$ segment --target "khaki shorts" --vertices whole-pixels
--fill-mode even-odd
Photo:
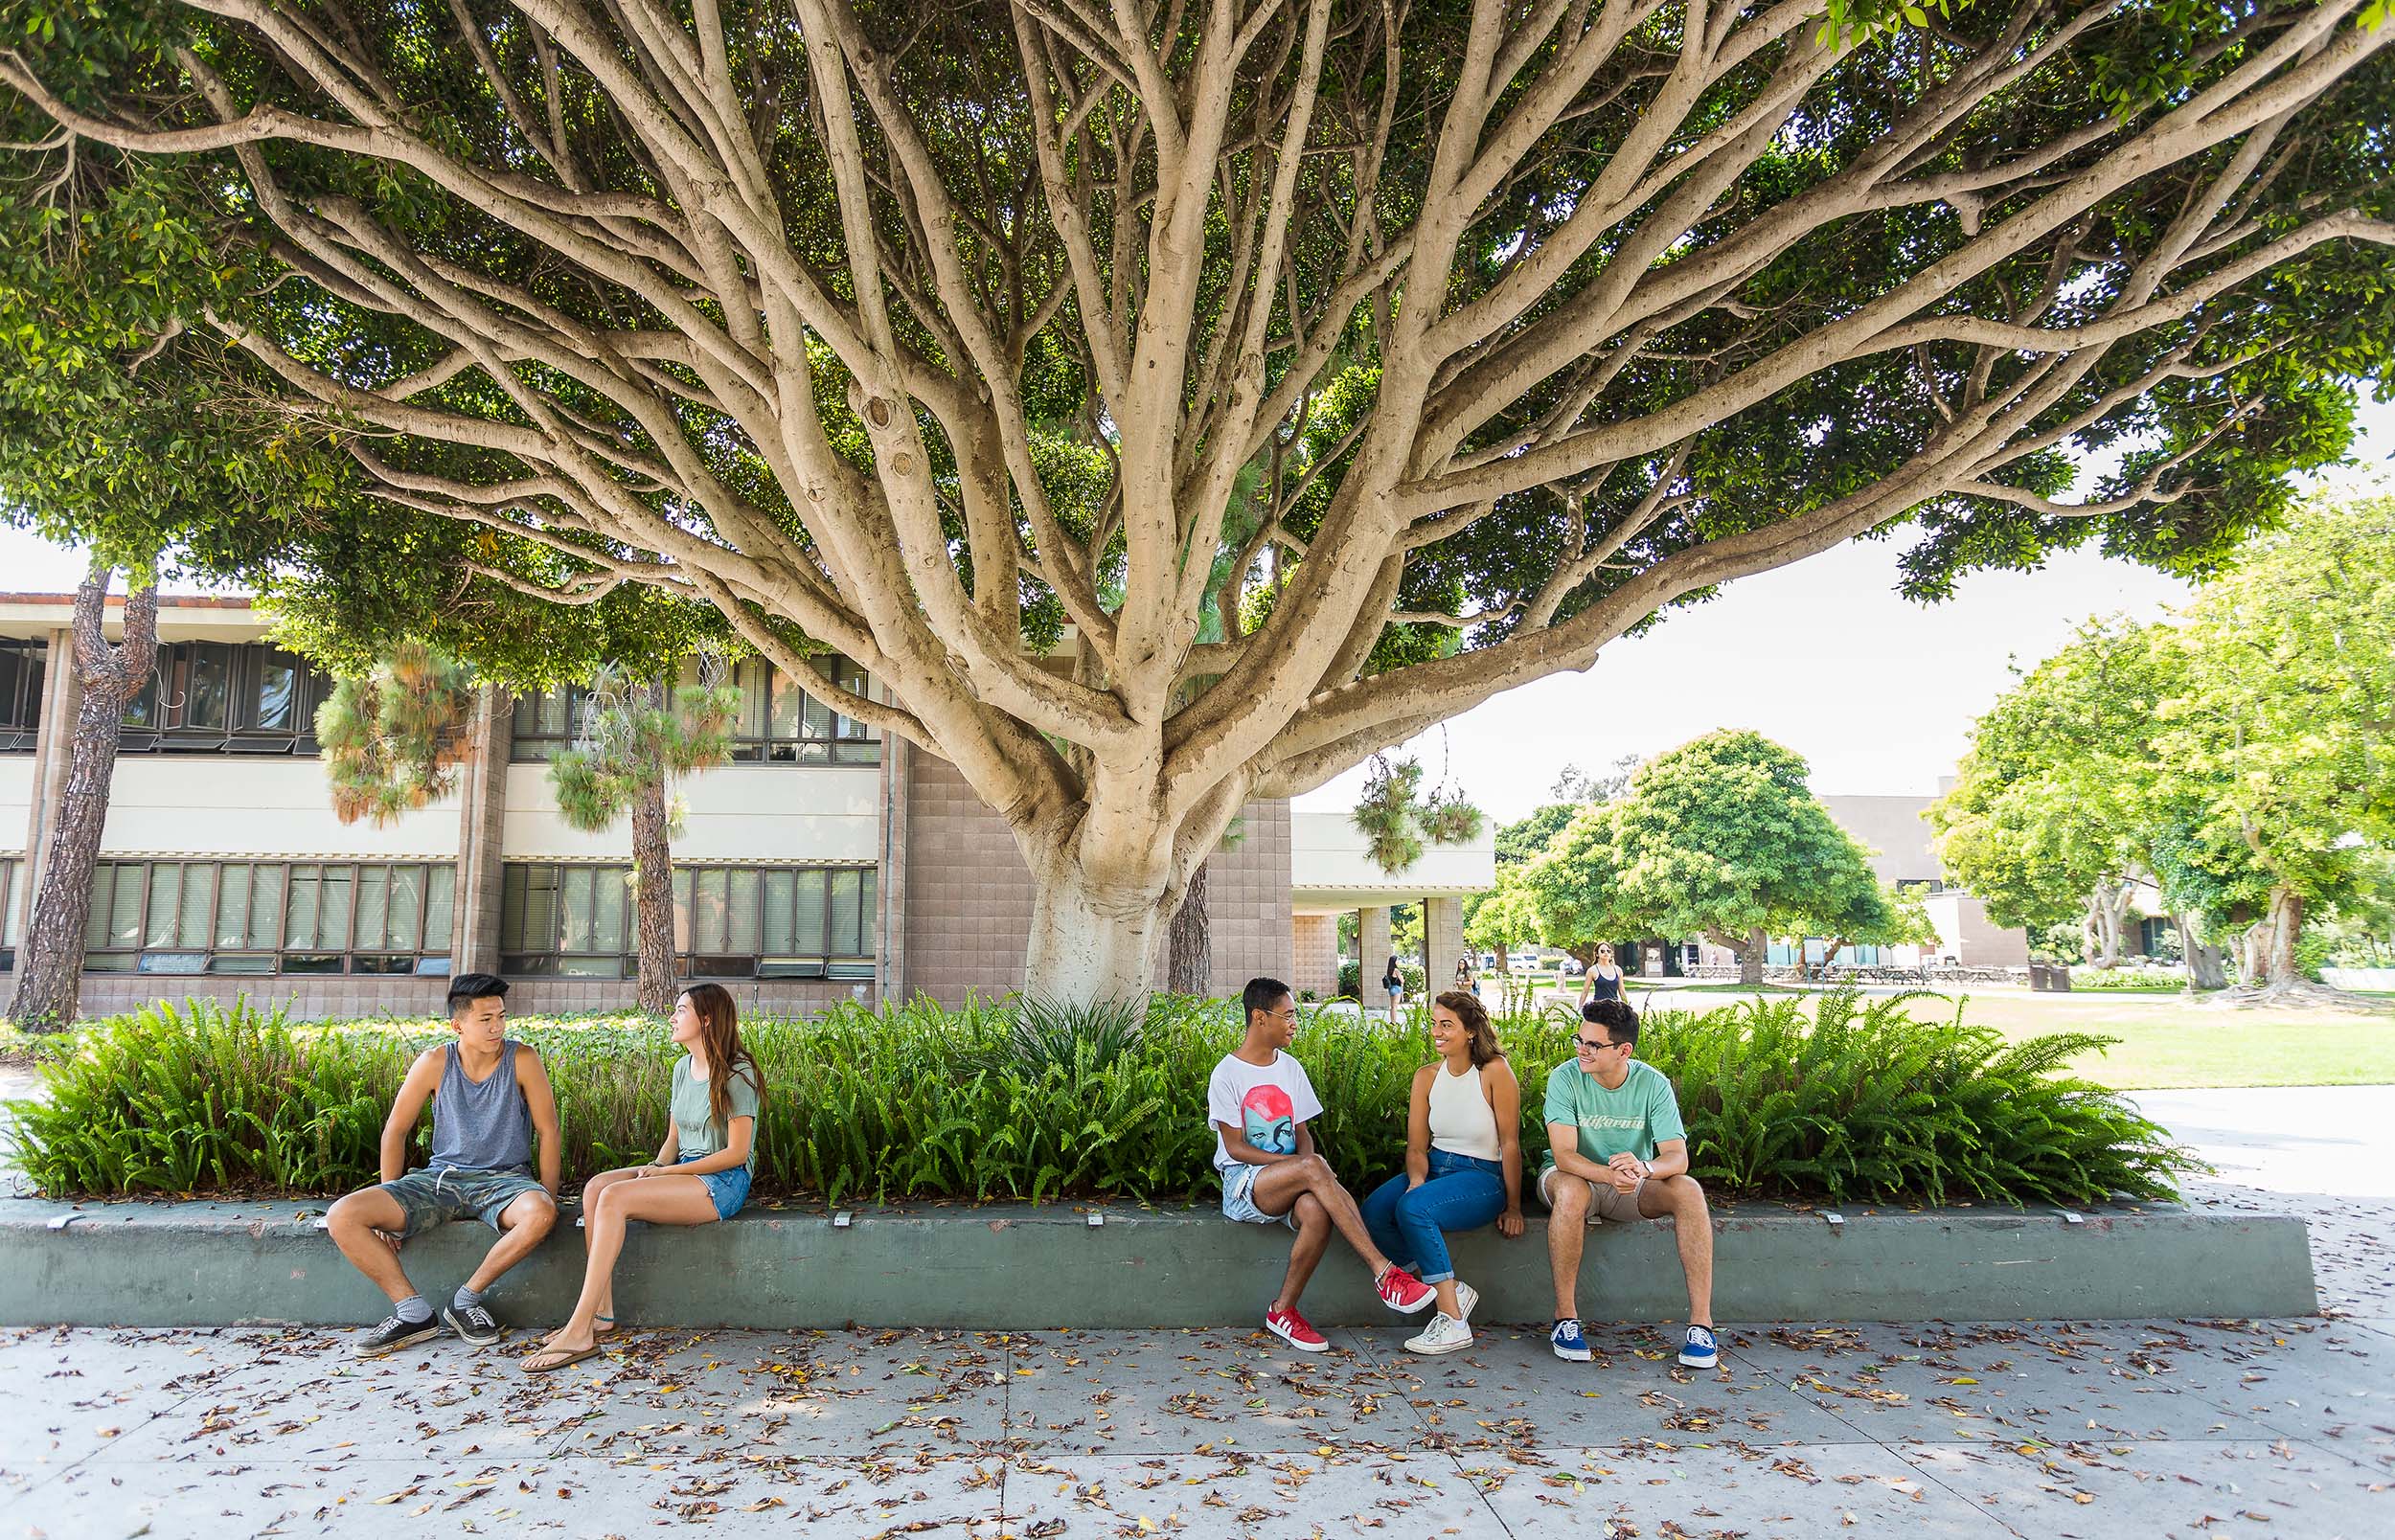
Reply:
[[[1541,1169],[1538,1185],[1539,1198],[1552,1211],[1554,1207],[1553,1185],[1559,1181],[1579,1183],[1591,1192],[1586,1221],[1590,1226],[1607,1221],[1629,1223],[1648,1218],[1639,1211],[1640,1196],[1646,1184],[1644,1179],[1627,1194],[1610,1184],[1601,1184],[1580,1177],[1562,1173],[1557,1167],[1549,1166]]]

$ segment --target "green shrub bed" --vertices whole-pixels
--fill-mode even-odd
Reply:
[[[1213,1065],[1238,1041],[1234,1005],[1161,996],[1140,1016],[982,1007],[839,1008],[818,1018],[752,1020],[743,1030],[765,1073],[757,1190],[821,1200],[1129,1198],[1170,1200],[1214,1194],[1203,1091]],[[1697,1176],[1722,1193],[1899,1201],[2099,1202],[2114,1195],[2165,1198],[2191,1160],[2117,1096],[2060,1073],[2064,1062],[2108,1039],[2054,1034],[2016,1045],[1912,998],[1828,994],[1810,1004],[1772,999],[1699,1014],[1656,1010],[1645,1020],[1639,1053],[1677,1085]],[[17,1161],[44,1194],[333,1194],[376,1180],[379,1128],[412,1053],[446,1036],[442,1024],[413,1021],[305,1025],[249,1008],[194,1001],[100,1021],[41,1053],[46,1096],[11,1104]],[[659,1026],[641,1018],[514,1021],[511,1032],[539,1050],[559,1096],[567,1181],[651,1157],[662,1134],[673,1050]],[[1355,1186],[1400,1167],[1412,1070],[1430,1055],[1424,1033],[1326,1012],[1309,1016],[1294,1045],[1328,1110],[1313,1127],[1321,1153]],[[1540,1118],[1545,1073],[1566,1057],[1575,1012],[1555,1008],[1504,1020],[1501,1032],[1523,1081],[1525,1169],[1534,1170],[1547,1144]]]

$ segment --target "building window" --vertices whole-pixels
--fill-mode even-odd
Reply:
[[[736,762],[878,765],[881,758],[878,729],[838,713],[807,690],[805,679],[778,670],[761,659],[746,659],[735,665],[731,679],[743,697],[733,729],[732,759]],[[573,741],[586,692],[580,685],[517,696],[514,705],[512,759],[521,762],[542,762]],[[810,660],[817,674],[860,697],[871,695],[871,678],[860,666],[841,656],[826,655]]]
[[[153,677],[125,709],[120,752],[314,754],[313,711],[331,685],[297,655],[263,644],[184,643],[161,644]]]
[[[14,902],[15,889],[21,864],[17,858],[0,859],[0,970],[13,970],[19,907]]]
[[[446,974],[449,967],[455,868],[444,863],[258,863],[209,861],[103,861],[96,869],[85,955],[86,971],[175,974]]]
[[[674,954],[677,974],[692,978],[870,980],[876,975],[876,871],[867,868],[676,866],[674,872]],[[637,918],[630,869],[627,866],[508,862],[504,868],[500,944],[504,972],[620,979],[637,976]]]
[[[0,640],[0,752],[31,752],[36,746],[49,649],[46,642],[24,640]]]

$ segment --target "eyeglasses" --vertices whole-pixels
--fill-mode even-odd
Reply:
[[[1625,1046],[1617,1042],[1586,1039],[1576,1035],[1574,1040],[1579,1053],[1585,1054],[1597,1053],[1606,1050]]]

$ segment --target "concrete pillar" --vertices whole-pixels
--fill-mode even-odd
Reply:
[[[1319,999],[1331,999],[1336,995],[1340,955],[1337,938],[1337,915],[1328,914],[1298,914],[1291,917],[1291,943],[1292,959],[1290,984],[1302,993],[1310,991]]]
[[[885,732],[882,737],[882,824],[878,878],[878,929],[876,1006],[906,999],[905,962],[907,841],[908,825],[907,757],[912,750],[905,739]]]
[[[21,934],[25,914],[37,891],[40,873],[64,797],[80,699],[80,683],[75,667],[72,631],[65,627],[54,627],[49,634],[42,699],[34,757],[20,902],[10,905],[13,930]]]
[[[1426,898],[1426,903],[1425,939],[1426,999],[1453,987],[1456,965],[1464,953],[1462,899],[1452,896]]]
[[[1360,909],[1358,929],[1359,996],[1364,1007],[1386,1009],[1390,1004],[1389,992],[1381,985],[1385,965],[1392,951],[1389,908],[1385,907]]]
[[[513,696],[496,687],[483,685],[472,743],[460,774],[460,829],[452,924],[452,974],[499,971],[499,933],[503,889],[505,785],[513,743]]]

